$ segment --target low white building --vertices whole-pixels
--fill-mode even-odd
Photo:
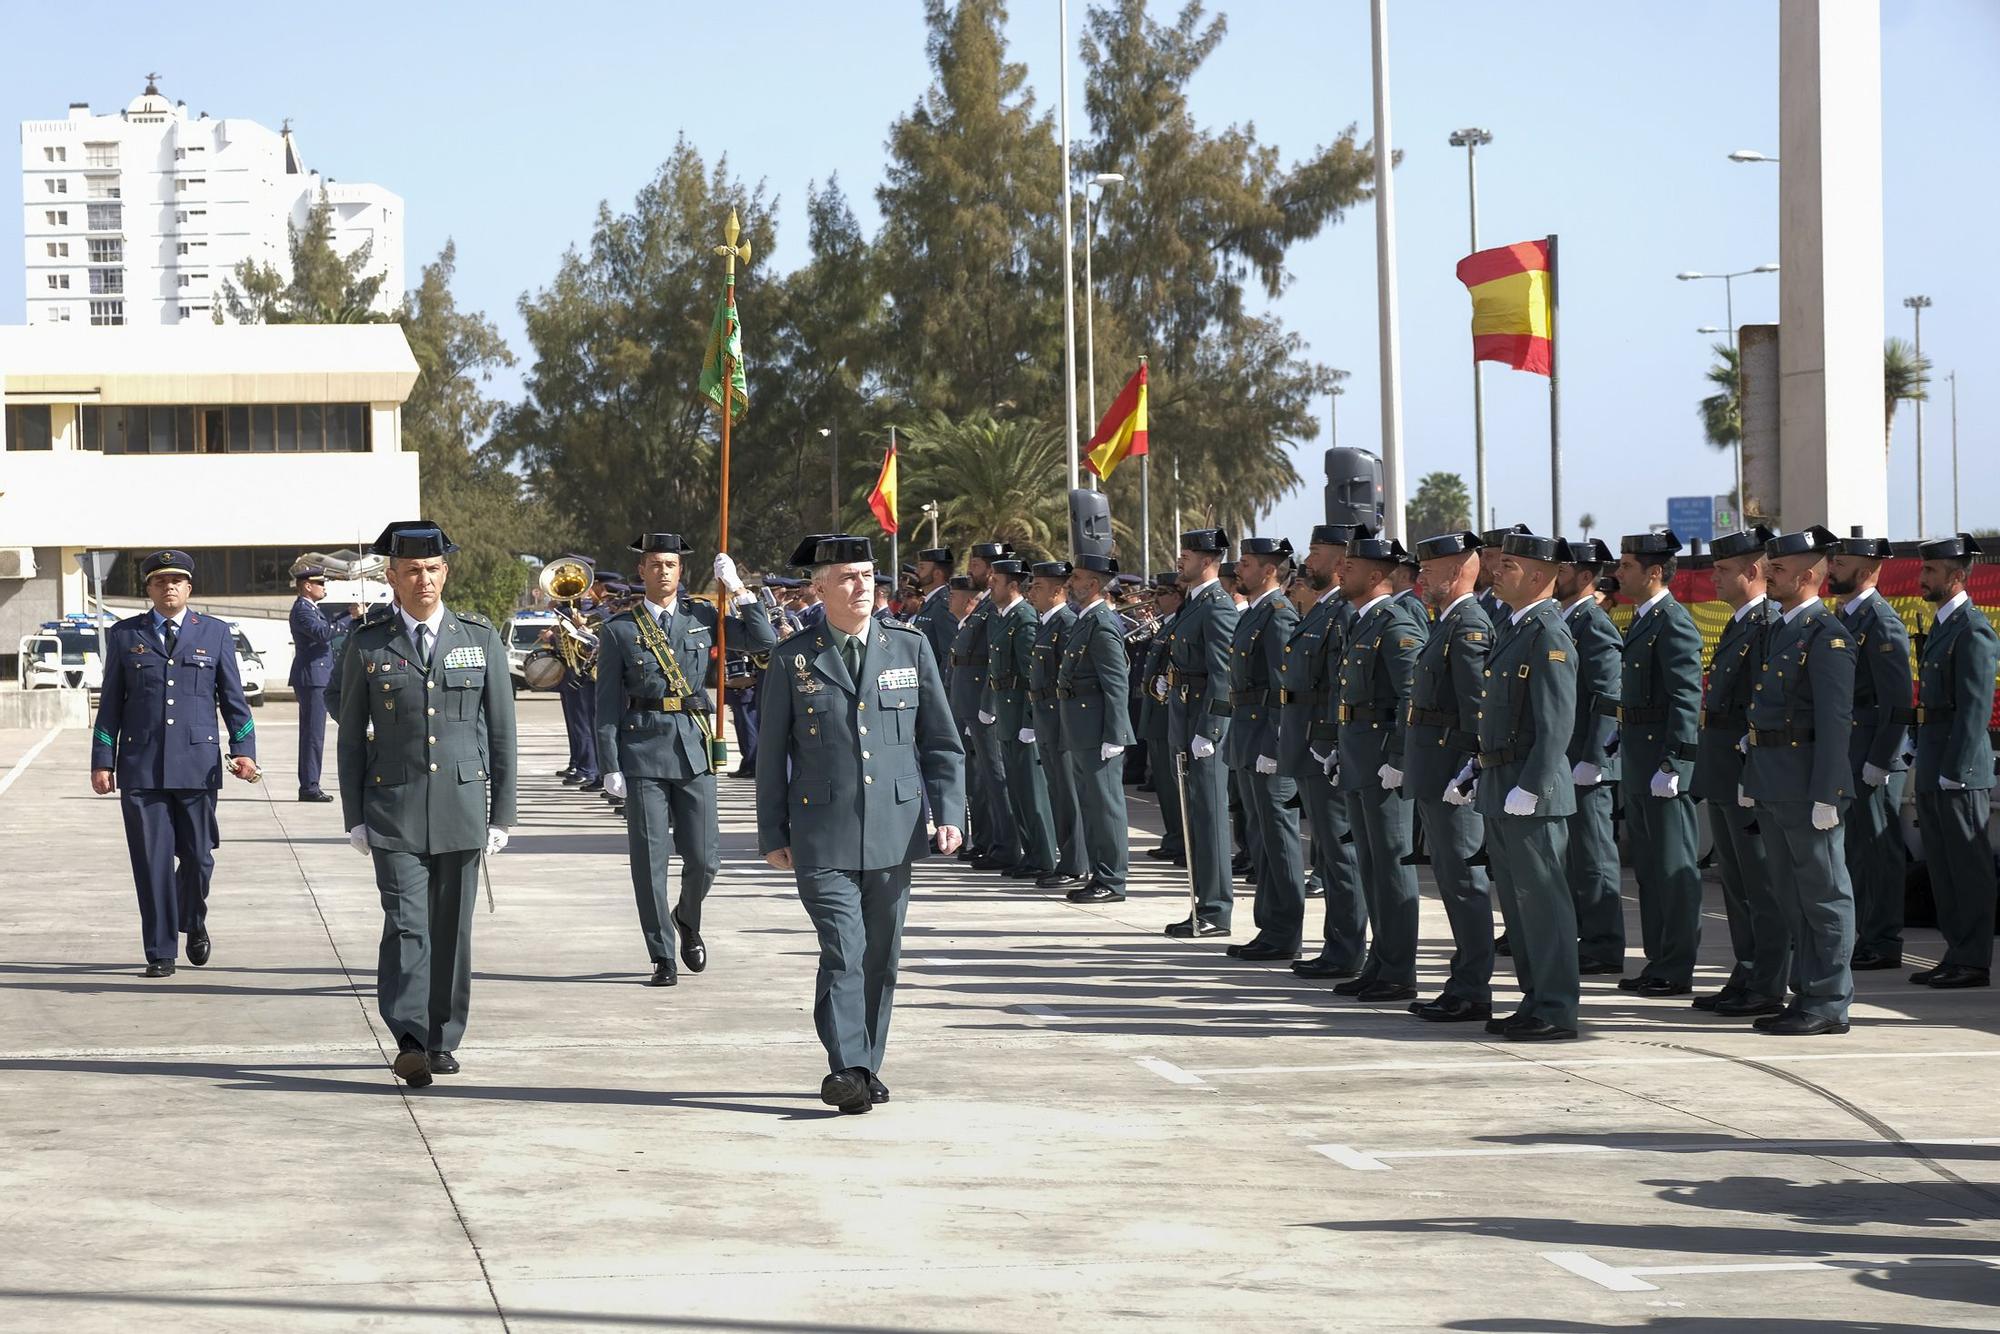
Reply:
[[[113,603],[139,600],[138,558],[166,546],[187,550],[196,561],[195,604],[222,614],[281,615],[291,599],[290,565],[304,551],[359,547],[389,522],[420,515],[418,455],[402,449],[401,408],[420,372],[398,325],[0,328],[0,658],[14,653],[19,637],[52,617],[86,610],[87,591],[77,556],[90,549],[120,552],[103,591]]]

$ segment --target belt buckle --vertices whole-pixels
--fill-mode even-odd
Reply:
[[[1337,721],[1343,725],[1352,721],[1352,709],[1350,705],[1343,703],[1338,706]]]
[[[677,697],[662,698],[661,705],[663,711],[672,713],[682,711],[683,701]]]

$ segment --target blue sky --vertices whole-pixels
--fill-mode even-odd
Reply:
[[[799,262],[806,183],[836,173],[871,227],[887,127],[927,85],[920,6],[879,0],[843,5],[786,0],[730,9],[619,3],[349,6],[291,12],[274,24],[268,6],[208,2],[194,12],[130,10],[85,37],[57,6],[11,6],[0,56],[0,112],[10,121],[61,116],[71,99],[121,107],[157,68],[164,93],[214,114],[293,122],[309,164],[335,177],[383,183],[406,198],[410,278],[450,235],[458,241],[460,302],[487,311],[524,355],[516,300],[549,280],[565,247],[585,240],[600,199],[623,208],[681,133],[781,197],[779,265]],[[1741,269],[1776,259],[1777,168],[1727,162],[1738,146],[1776,153],[1776,6],[1773,0],[1683,0],[1660,4],[1546,1],[1527,8],[1396,0],[1390,16],[1394,138],[1405,154],[1396,185],[1408,474],[1473,469],[1467,299],[1452,270],[1467,247],[1464,155],[1444,142],[1451,129],[1477,123],[1497,136],[1480,158],[1482,244],[1561,234],[1566,529],[1586,510],[1612,535],[1663,519],[1665,496],[1728,490],[1729,460],[1703,445],[1694,413],[1710,344],[1695,328],[1724,322],[1721,283],[1676,283],[1675,271]],[[1996,424],[1999,282],[1988,254],[2000,193],[1990,128],[2000,117],[2000,5],[1984,0],[1883,0],[1886,304],[1890,332],[1909,334],[1903,295],[1930,294],[1924,341],[1941,374],[1958,368],[1963,522],[2000,525],[2000,476],[1985,463]],[[1293,158],[1371,116],[1367,6],[1362,0],[1304,3],[1224,3],[1231,33],[1192,90],[1197,116],[1210,125],[1251,122]],[[1293,285],[1275,307],[1320,358],[1353,373],[1339,407],[1339,440],[1373,448],[1379,439],[1372,209],[1364,208],[1292,254]],[[1546,381],[1489,366],[1486,399],[1490,486],[1501,520],[1548,521]],[[1010,32],[1043,106],[1055,104],[1058,39],[1055,0],[1014,0]],[[0,321],[22,319],[18,173],[0,174]],[[1949,416],[1941,382],[1926,420],[1931,528],[1949,522]],[[1914,526],[1913,415],[1906,404],[1896,427],[1889,486],[1894,535]],[[1298,537],[1315,518],[1323,434],[1298,450],[1305,485],[1264,526]],[[1738,322],[1776,319],[1775,279],[1738,280]],[[1082,133],[1079,0],[1070,44],[1074,127]]]

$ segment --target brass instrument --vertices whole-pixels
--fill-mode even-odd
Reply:
[[[595,679],[597,641],[576,610],[575,604],[588,590],[594,579],[592,563],[580,558],[564,558],[545,565],[538,576],[538,586],[551,603],[558,618],[551,645],[562,670],[546,688],[552,688],[571,675],[583,679]]]
[[[593,577],[591,564],[583,559],[565,558],[543,566],[537,582],[544,595],[554,602],[572,602],[581,597],[590,587]]]

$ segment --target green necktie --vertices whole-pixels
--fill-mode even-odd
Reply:
[[[849,672],[851,681],[858,686],[860,682],[863,645],[858,636],[849,636],[842,647],[842,656]]]

